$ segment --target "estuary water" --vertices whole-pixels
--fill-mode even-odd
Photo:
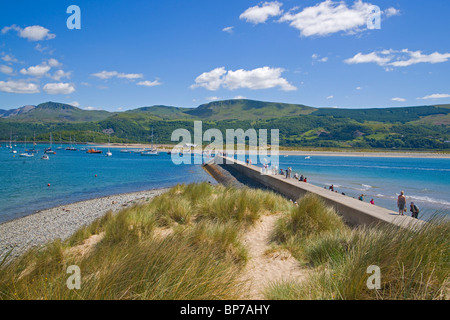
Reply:
[[[100,148],[104,154],[88,154],[84,151],[55,150],[57,155],[49,155],[50,160],[41,160],[46,145],[38,145],[39,153],[32,158],[23,158],[18,155],[24,151],[24,145],[17,145],[17,154],[13,154],[3,146],[0,150],[0,223],[31,214],[36,211],[70,203],[104,196],[173,186],[179,183],[191,183],[214,180],[198,165],[175,165],[167,153],[162,153],[158,156],[144,156],[134,153],[121,153],[119,149],[111,149],[113,157],[105,157],[106,148]],[[311,156],[309,160],[302,156],[280,156],[280,167],[284,169],[290,166],[296,172],[307,177],[309,183],[328,188],[332,183],[338,192],[357,198],[361,194],[365,194],[365,201],[369,201],[373,198],[377,205],[396,211],[396,199],[401,190],[405,191],[408,203],[413,201],[420,207],[422,218],[426,218],[438,212],[450,215],[450,159],[379,158],[359,157]]]

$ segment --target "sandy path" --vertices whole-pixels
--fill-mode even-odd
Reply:
[[[249,299],[256,300],[265,300],[263,293],[267,285],[272,282],[283,280],[290,280],[301,281],[305,279],[308,273],[307,269],[301,267],[300,263],[286,251],[279,251],[267,255],[266,250],[270,249],[270,235],[275,226],[275,224],[280,215],[262,216],[260,221],[251,229],[247,233],[244,237],[243,241],[248,249],[250,257],[245,269],[243,278],[248,279],[250,283],[249,294]]]

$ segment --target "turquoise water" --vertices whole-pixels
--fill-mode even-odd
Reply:
[[[25,146],[17,145],[17,154],[13,154],[4,147],[0,149],[0,223],[10,220],[44,209],[79,201],[108,195],[174,186],[178,183],[190,183],[213,180],[199,165],[174,165],[168,153],[162,153],[158,156],[146,157],[139,154],[120,153],[119,149],[111,149],[113,157],[105,157],[106,149],[99,148],[104,154],[88,154],[84,151],[76,151],[56,150],[56,155],[49,154],[50,161],[41,160],[45,145],[38,145],[39,153],[32,158],[22,158],[18,155],[23,152]]]
[[[0,149],[0,223],[20,217],[43,209],[103,196],[172,186],[178,183],[190,183],[213,180],[199,165],[173,165],[170,155],[163,153],[156,157],[145,157],[138,154],[120,153],[119,149],[112,149],[113,157],[105,157],[106,148],[103,154],[88,154],[84,151],[56,150],[57,155],[49,155],[50,160],[46,161],[40,159],[46,146],[38,144],[39,154],[32,158],[22,158],[18,156],[25,149],[20,145],[15,149],[19,152],[15,155],[4,147]],[[396,211],[396,198],[400,191],[405,191],[408,202],[413,201],[421,208],[422,218],[426,218],[438,211],[450,215],[450,159],[375,158],[365,157],[346,157],[312,156],[309,160],[302,156],[280,156],[280,167],[285,169],[289,166],[293,168],[293,172],[305,175],[310,183],[323,187],[333,184],[338,191],[357,198],[361,193],[365,194],[365,202],[373,198],[377,205]]]
[[[409,203],[413,202],[421,208],[422,218],[427,218],[437,212],[444,213],[450,216],[450,159],[387,158],[371,157],[345,157],[311,156],[309,160],[304,156],[280,156],[280,168],[292,167],[293,173],[297,172],[307,177],[309,183],[328,188],[332,183],[338,192],[357,198],[361,194],[365,195],[364,199],[367,203],[373,198],[376,205],[397,211],[396,202],[397,197],[401,191],[405,192],[409,209]]]

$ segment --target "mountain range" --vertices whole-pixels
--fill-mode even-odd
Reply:
[[[159,142],[170,143],[171,133],[175,128],[185,128],[192,131],[194,120],[203,120],[205,130],[209,128],[217,128],[221,130],[241,128],[245,130],[251,128],[280,129],[280,145],[291,146],[358,148],[450,149],[450,105],[430,105],[411,107],[356,109],[326,108],[317,108],[300,104],[293,104],[236,99],[234,100],[216,101],[193,108],[184,108],[160,105],[144,107],[121,112],[111,112],[100,110],[85,110],[63,103],[48,102],[33,106],[29,105],[11,110],[0,110],[0,138],[8,139],[12,131],[16,136],[35,135],[37,140],[46,140],[50,131],[61,136],[63,141],[74,135],[78,135],[77,141],[90,141],[96,138],[96,142],[105,141],[105,135],[100,132],[111,127],[115,133],[111,138],[115,142],[133,141],[138,142],[149,141],[150,132],[153,127]]]

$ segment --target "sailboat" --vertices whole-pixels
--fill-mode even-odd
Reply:
[[[77,148],[74,148],[72,144],[72,139],[70,136],[70,147],[68,147],[64,150],[73,151],[77,151]]]
[[[25,148],[24,146],[25,152],[20,154],[20,157],[25,157],[27,158],[34,157],[34,154],[30,152],[27,152],[26,145],[26,136],[25,139]]]
[[[53,150],[52,149],[53,142],[52,138],[52,134],[50,132],[50,147],[45,149],[44,153],[47,154],[55,154],[57,153]]]
[[[159,154],[156,148],[154,148],[153,143],[153,137],[154,139],[153,130],[153,126],[152,128],[152,142],[151,149],[148,150],[144,149],[145,150],[141,152],[142,157],[143,156],[155,156],[159,155]]]
[[[110,146],[109,148],[110,144],[110,133],[108,133],[109,139],[108,150],[106,154],[107,157],[111,157],[112,155],[111,151],[110,150]]]
[[[12,132],[11,130],[10,136],[10,140],[9,145],[6,145],[7,148],[12,149]]]

